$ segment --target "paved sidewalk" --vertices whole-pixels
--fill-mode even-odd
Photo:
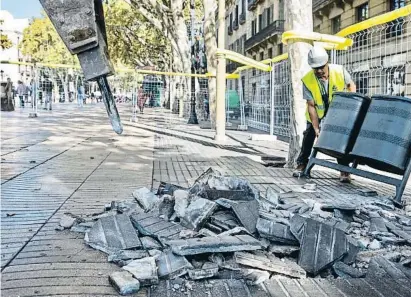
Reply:
[[[284,142],[249,141],[248,132],[228,131],[227,143],[217,145],[213,140],[213,131],[186,125],[184,120],[163,111],[147,109],[146,114],[140,115],[137,124],[129,121],[131,115],[129,105],[120,106],[125,133],[119,136],[112,132],[103,105],[87,105],[81,110],[72,105],[55,104],[53,112],[41,112],[36,120],[27,118],[28,110],[2,114],[1,123],[2,160],[1,177],[2,186],[1,239],[2,296],[118,296],[107,280],[108,275],[119,268],[108,263],[105,255],[86,246],[83,241],[83,236],[67,231],[55,231],[61,216],[66,212],[83,215],[101,212],[105,203],[130,198],[133,190],[142,186],[151,186],[155,189],[161,180],[187,186],[209,166],[222,168],[226,174],[240,176],[249,180],[264,194],[267,187],[278,191],[292,189],[306,181],[290,178],[291,170],[268,168],[259,163],[259,156],[266,154],[286,156],[287,146]],[[212,290],[209,283],[202,284],[198,296],[351,296],[338,286],[330,283],[311,281],[267,284],[265,290],[247,287],[243,282],[238,282],[235,288],[219,283]],[[393,195],[392,187],[358,178],[350,185],[341,186],[337,173],[328,171],[315,171],[314,176],[320,192],[318,199],[339,199],[341,193],[354,193],[359,186],[377,190],[380,195]],[[169,296],[166,282],[152,292],[142,290],[139,296]],[[369,289],[366,296],[375,296],[373,289]],[[225,293],[217,290],[220,286],[224,287]],[[207,291],[217,291],[208,295]],[[379,284],[366,284],[372,287]]]

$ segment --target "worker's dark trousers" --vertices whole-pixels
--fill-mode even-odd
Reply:
[[[303,134],[303,138],[301,151],[298,157],[297,162],[298,165],[307,165],[309,160],[310,155],[314,144],[315,138],[315,132],[313,127],[311,123],[307,121],[307,127]],[[337,159],[338,163],[342,165],[348,165],[350,161],[343,159]]]

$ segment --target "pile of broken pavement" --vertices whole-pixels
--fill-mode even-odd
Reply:
[[[321,204],[313,199],[304,199],[304,194],[291,192],[275,194],[269,189],[264,197],[247,181],[232,177],[226,177],[211,168],[196,180],[191,188],[187,189],[162,182],[156,194],[144,187],[133,192],[134,200],[117,202],[106,205],[103,213],[85,218],[64,215],[60,224],[62,229],[70,227],[72,231],[85,233],[85,242],[90,246],[108,254],[108,260],[122,267],[123,271],[113,273],[108,279],[122,295],[135,293],[143,286],[156,286],[160,279],[179,279],[172,289],[181,291],[190,290],[192,282],[204,279],[244,279],[249,285],[257,285],[266,280],[276,278],[302,278],[311,277],[336,278],[357,278],[375,274],[378,267],[390,265],[407,277],[411,278],[411,218],[395,210],[389,200],[378,197],[361,205],[346,203]]]

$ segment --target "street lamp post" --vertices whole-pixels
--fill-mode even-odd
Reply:
[[[226,63],[225,58],[221,55],[217,56],[217,61],[216,86],[217,90],[216,95],[216,128],[215,141],[221,142],[225,140],[225,123],[226,119],[225,108],[225,98],[226,68]],[[219,0],[218,3],[218,48],[222,50],[225,46],[225,0]]]
[[[196,1],[192,0],[190,1],[191,23],[191,30],[190,34],[191,44],[191,73],[194,74],[196,73],[195,65],[193,59],[195,56],[195,45],[194,35],[195,13],[195,2]],[[198,124],[198,121],[196,113],[196,102],[195,81],[196,77],[192,77],[191,80],[191,105],[190,116],[188,122],[188,124]]]

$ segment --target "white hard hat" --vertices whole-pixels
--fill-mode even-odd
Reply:
[[[310,50],[308,54],[308,63],[311,68],[316,68],[324,66],[328,61],[329,56],[324,48],[320,46],[313,46]]]

